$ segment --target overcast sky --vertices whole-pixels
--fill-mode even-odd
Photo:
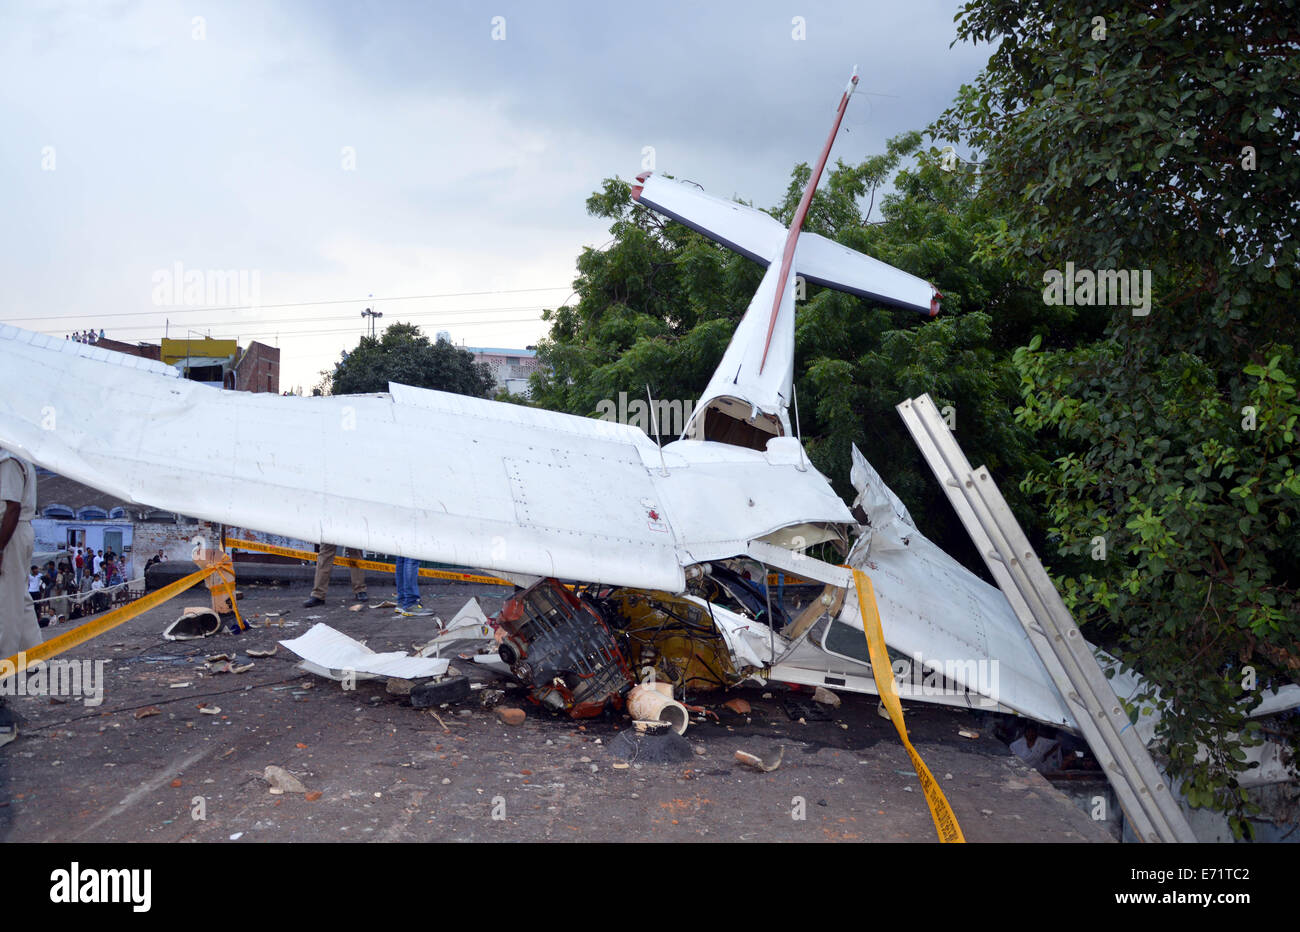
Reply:
[[[5,3],[0,12],[0,216],[0,320],[59,336],[89,326],[130,342],[198,332],[260,340],[282,347],[282,389],[310,385],[360,336],[369,294],[387,323],[408,319],[470,346],[525,346],[545,334],[539,310],[568,300],[580,249],[608,241],[606,225],[585,214],[584,201],[608,176],[634,177],[650,145],[657,170],[696,181],[709,192],[771,206],[781,197],[794,163],[815,159],[852,66],[863,75],[832,157],[853,161],[881,150],[885,138],[929,123],[983,64],[988,52],[963,44],[952,47],[956,1],[674,3],[236,3]],[[225,308],[215,309],[172,285],[178,262],[182,273],[202,272]],[[212,271],[240,271],[258,310],[231,308],[245,301]]]

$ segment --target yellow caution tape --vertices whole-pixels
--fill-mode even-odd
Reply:
[[[269,553],[315,562],[318,555],[312,552],[268,544],[256,541],[226,537],[223,544],[229,549],[237,549]],[[418,574],[422,577],[501,586],[514,587],[514,583],[497,577],[468,573],[420,568]],[[336,556],[333,563],[343,566],[355,567],[388,573],[395,573],[395,564],[355,558]]]
[[[858,569],[854,573],[865,636],[867,640],[873,673],[881,700],[895,726],[920,782],[941,843],[964,843],[965,839],[952,809],[928,768],[909,740],[883,634],[878,608],[870,579]]]
[[[0,680],[24,671],[29,664],[53,657],[88,641],[152,609],[210,577],[217,567],[205,566],[200,569],[166,586],[46,641],[35,647],[15,655],[0,663]]]
[[[210,592],[213,611],[220,615],[233,612],[235,616],[237,627],[240,632],[247,630],[247,626],[239,612],[235,593],[236,579],[231,556],[223,551],[198,550],[194,560],[212,571],[207,581],[207,586]]]

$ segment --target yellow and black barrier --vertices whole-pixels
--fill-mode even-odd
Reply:
[[[224,544],[226,548],[268,553],[290,557],[314,563],[318,555],[314,552],[283,547],[250,540],[234,538],[224,538]],[[514,587],[515,583],[496,577],[462,572],[419,568],[419,577],[481,584]],[[337,565],[359,568],[394,574],[395,564],[348,557],[336,556],[333,561]]]
[[[202,568],[138,599],[121,606],[0,662],[0,681],[22,672],[32,663],[46,660],[87,642],[160,605],[205,580],[212,594],[214,610],[224,604],[235,613],[240,630],[247,628],[239,614],[233,597],[234,573],[229,555],[218,551],[201,551],[195,556]]]
[[[893,722],[918,777],[941,842],[948,843],[965,843],[964,836],[948,801],[926,765],[911,743],[904,723],[902,710],[882,630],[879,612],[870,578],[855,568],[854,576],[865,635],[867,640],[873,673],[881,701]]]

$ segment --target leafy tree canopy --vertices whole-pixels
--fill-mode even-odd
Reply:
[[[475,362],[472,353],[446,342],[431,342],[414,323],[393,323],[378,337],[364,336],[352,352],[345,352],[331,373],[324,373],[323,390],[333,394],[353,394],[386,392],[390,381],[412,386],[482,397],[495,385],[488,366]]]
[[[1025,474],[1021,489],[1044,507],[1054,534],[1057,583],[1089,636],[1102,640],[1142,671],[1170,705],[1159,733],[1173,774],[1183,778],[1189,800],[1231,812],[1237,831],[1247,830],[1248,794],[1235,782],[1259,727],[1242,716],[1266,688],[1294,682],[1300,667],[1300,478],[1297,474],[1297,365],[1292,284],[1300,257],[1295,220],[1300,202],[1300,113],[1295,92],[1300,73],[1300,7],[1294,1],[1240,6],[1206,0],[1122,6],[1038,0],[974,0],[959,13],[959,38],[998,43],[987,67],[934,126],[938,135],[972,144],[979,155],[979,200],[1001,216],[989,249],[1025,269],[1029,281],[1065,268],[1131,270],[1152,280],[1149,314],[1119,304],[1085,309],[1105,325],[1102,339],[1069,348],[1036,339],[1014,357],[1022,394],[1017,423],[1037,432],[1033,445],[1051,461]],[[1283,722],[1281,739],[1300,749],[1300,724]]]

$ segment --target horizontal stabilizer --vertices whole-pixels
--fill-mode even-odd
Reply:
[[[700,188],[647,173],[638,177],[639,184],[633,187],[633,197],[640,203],[765,266],[780,256],[788,232],[776,219],[758,209],[705,194]],[[932,316],[938,313],[941,294],[929,282],[814,233],[800,232],[793,270],[808,282]]]
[[[804,232],[799,237],[794,268],[807,282],[933,316],[938,313],[941,295],[934,286],[925,280],[816,234]]]
[[[638,177],[640,184],[633,187],[633,199],[766,267],[780,252],[787,232],[781,223],[766,213],[748,206],[708,195],[694,185],[674,181],[650,174]]]

